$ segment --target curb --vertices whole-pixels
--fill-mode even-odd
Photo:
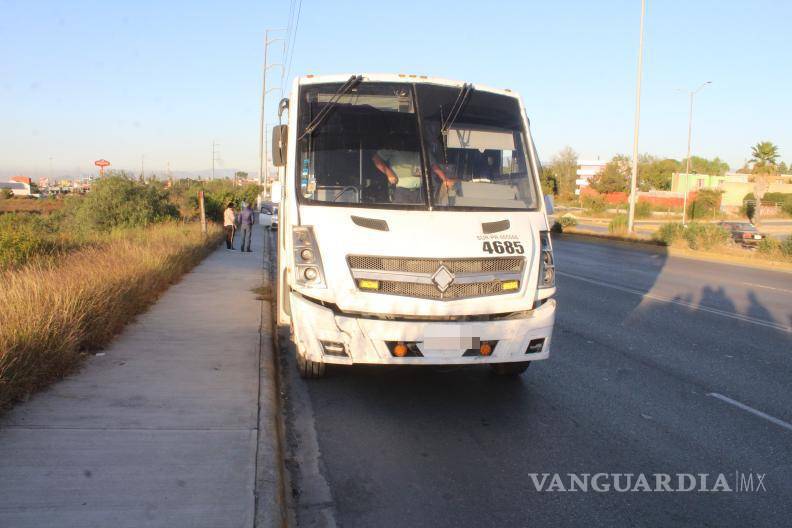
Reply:
[[[292,525],[289,514],[289,485],[285,461],[285,426],[281,409],[281,386],[279,373],[277,344],[274,338],[274,327],[272,304],[270,300],[265,298],[261,302],[260,338],[259,347],[259,390],[255,484],[254,528],[287,528]],[[265,283],[271,283],[271,268],[265,260],[262,276]],[[271,245],[265,241],[265,258]]]
[[[610,238],[606,235],[593,233],[568,232],[559,234],[554,232],[555,237],[614,246],[640,250],[657,254],[662,254],[694,260],[731,265],[741,267],[786,273],[792,273],[792,264],[763,261],[751,261],[738,257],[672,247],[659,244],[649,240],[631,240]]]

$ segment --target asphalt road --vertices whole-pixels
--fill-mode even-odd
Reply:
[[[792,275],[697,261],[595,243],[556,240],[559,309],[550,360],[534,363],[520,379],[495,378],[486,368],[441,369],[356,367],[334,368],[327,379],[305,382],[294,375],[293,360],[285,354],[282,361],[290,452],[289,459],[300,525],[337,525],[348,527],[580,526],[789,526],[792,510]],[[653,473],[671,474],[675,486],[678,473],[708,474],[709,489],[721,472],[735,490],[738,473],[763,474],[762,487],[754,474],[754,492],[628,492],[610,491],[538,491],[529,474],[560,474],[565,488],[570,485],[568,474],[644,474],[655,485]]]

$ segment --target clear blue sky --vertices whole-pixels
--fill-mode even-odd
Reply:
[[[162,172],[168,160],[174,171],[207,169],[211,164],[211,141],[219,141],[223,166],[256,172],[263,28],[287,25],[289,0],[256,2],[152,1],[120,2],[94,1],[0,1],[0,178],[16,171],[46,176],[51,155],[56,173],[92,170],[92,161],[103,156],[119,168],[139,169],[143,153],[147,170]],[[586,158],[631,152],[640,0],[528,2],[407,1],[367,2],[303,0],[291,73],[404,72],[435,75],[515,89],[524,97],[542,160],[568,144]],[[736,169],[749,154],[749,146],[765,138],[780,145],[783,160],[792,161],[792,2],[648,0],[646,27],[640,151],[678,158],[685,156],[688,100],[677,88],[690,89],[709,79],[714,83],[697,96],[694,117],[694,154],[723,157]],[[279,94],[271,94],[270,107],[274,107]]]

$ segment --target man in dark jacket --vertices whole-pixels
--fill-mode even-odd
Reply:
[[[255,213],[248,204],[245,204],[243,209],[239,214],[239,222],[241,233],[241,240],[242,242],[241,251],[246,252],[251,252],[251,245],[252,231],[255,220]]]

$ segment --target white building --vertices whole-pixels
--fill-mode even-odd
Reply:
[[[575,194],[580,195],[582,188],[587,187],[590,183],[591,178],[603,170],[608,161],[602,160],[578,160],[578,164]]]
[[[29,184],[20,182],[0,182],[0,190],[8,189],[12,192],[14,196],[31,196],[31,187]]]

